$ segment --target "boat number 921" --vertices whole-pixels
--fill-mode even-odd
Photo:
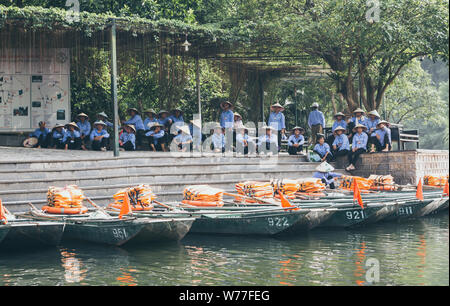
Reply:
[[[288,219],[285,217],[271,217],[267,218],[269,226],[274,227],[288,227],[289,225]]]
[[[363,210],[355,210],[353,211],[347,211],[346,214],[347,219],[352,220],[358,220],[366,218]]]
[[[113,236],[117,239],[125,239],[127,238],[127,234],[124,228],[115,228],[112,230]]]

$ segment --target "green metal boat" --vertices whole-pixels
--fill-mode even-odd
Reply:
[[[0,246],[1,244],[1,243],[8,233],[10,229],[10,226],[7,224],[0,224]]]

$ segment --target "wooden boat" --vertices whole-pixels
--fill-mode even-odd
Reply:
[[[1,243],[8,233],[10,229],[10,226],[7,224],[0,224],[0,246],[1,244]]]
[[[8,230],[2,229],[0,231],[0,235],[4,236],[0,243],[0,250],[20,249],[59,245],[64,231],[64,222],[46,221],[40,221],[16,218],[14,219],[9,219],[8,224],[0,226],[1,228],[5,228]]]

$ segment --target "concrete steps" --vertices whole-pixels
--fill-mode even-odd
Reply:
[[[238,182],[248,180],[269,180],[273,178],[294,178],[311,177],[318,163],[306,162],[304,157],[280,155],[275,158],[259,157],[235,157],[209,156],[205,155],[197,157],[181,156],[175,157],[164,154],[145,152],[132,152],[135,154],[123,154],[118,158],[99,153],[93,156],[91,152],[68,152],[68,155],[62,155],[66,152],[53,150],[55,155],[43,155],[36,159],[29,155],[29,151],[16,154],[0,160],[0,197],[5,205],[12,211],[21,211],[28,210],[27,202],[31,202],[39,206],[46,203],[46,195],[48,186],[62,186],[74,184],[83,189],[86,195],[101,205],[106,205],[111,202],[112,195],[120,189],[139,184],[149,184],[157,195],[160,201],[178,201],[182,199],[182,191],[186,185],[206,184],[232,192],[235,191],[234,185]],[[41,154],[52,150],[36,151]]]

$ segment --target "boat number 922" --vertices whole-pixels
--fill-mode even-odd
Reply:
[[[267,218],[269,226],[274,227],[288,227],[289,225],[288,219],[285,217],[271,217]]]
[[[358,220],[366,218],[363,210],[355,210],[353,211],[347,211],[346,214],[347,219],[352,220]]]
[[[112,229],[113,236],[117,239],[125,239],[127,238],[127,234],[124,228],[116,228]]]

